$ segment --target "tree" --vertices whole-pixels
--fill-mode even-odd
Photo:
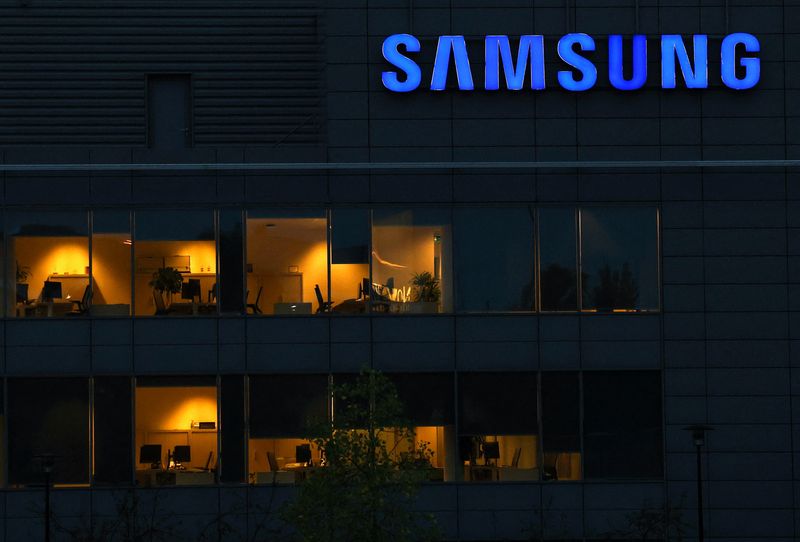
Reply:
[[[313,429],[311,440],[324,457],[325,467],[317,469],[301,484],[298,497],[283,510],[283,517],[294,529],[296,539],[305,542],[404,542],[434,540],[438,535],[434,519],[413,509],[420,485],[430,473],[432,453],[426,443],[417,443],[413,429],[403,417],[403,406],[391,381],[385,376],[373,370],[363,370],[355,382],[331,387],[335,414],[332,420],[319,424]]]
[[[628,263],[623,263],[621,270],[612,270],[607,264],[598,271],[599,284],[594,287],[592,294],[594,306],[602,310],[610,310],[615,308],[628,309],[634,309],[639,296],[638,285]]]

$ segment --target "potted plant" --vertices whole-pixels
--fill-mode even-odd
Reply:
[[[152,279],[148,284],[163,298],[163,294],[167,292],[167,304],[171,303],[173,293],[179,293],[181,290],[183,278],[179,271],[172,267],[162,267],[152,274]]]
[[[28,298],[28,286],[27,281],[31,274],[30,267],[20,265],[19,261],[16,261],[16,301],[24,303]]]
[[[434,313],[438,312],[438,306],[441,296],[441,291],[438,280],[428,271],[414,274],[410,282],[412,289],[412,302],[410,305],[410,312],[427,313]]]

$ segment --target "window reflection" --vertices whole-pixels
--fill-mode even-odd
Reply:
[[[96,316],[126,316],[130,315],[131,293],[131,277],[132,243],[130,224],[130,214],[126,211],[99,211],[94,212],[92,218],[92,282],[91,315]]]
[[[480,208],[456,209],[454,213],[456,288],[457,310],[483,312],[512,311],[534,311],[534,218],[533,209],[529,207],[511,208]]]
[[[136,216],[135,261],[135,315],[192,315],[216,312],[216,246],[212,212],[203,210],[159,210],[155,211],[137,211]]]
[[[544,208],[539,210],[539,245],[541,298],[541,311],[577,311],[577,278],[576,217],[574,208]]]
[[[377,312],[400,313],[427,313],[448,312],[452,311],[452,240],[449,223],[449,213],[439,210],[409,210],[381,209],[373,211],[372,242],[372,282],[370,294],[372,309]]]
[[[10,286],[7,291],[8,316],[27,317],[75,316],[87,314],[90,301],[89,269],[88,215],[84,213],[40,212],[34,214],[28,213],[8,213],[7,275]]]
[[[148,377],[137,379],[135,398],[136,435],[135,439],[137,484],[144,486],[169,485],[200,485],[213,484],[215,480],[217,449],[217,389],[214,377]]]
[[[324,211],[311,210],[280,211],[272,210],[248,211],[247,223],[247,312],[252,315],[269,314],[309,314],[326,311],[328,275],[327,266],[327,219]]]
[[[657,214],[655,208],[616,207],[612,208],[584,208],[580,210],[581,231],[582,302],[584,310],[605,311],[658,310],[658,261]]]

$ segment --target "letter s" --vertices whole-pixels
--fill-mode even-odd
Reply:
[[[386,38],[383,42],[382,53],[386,61],[405,73],[406,77],[404,81],[400,81],[397,71],[388,71],[382,72],[382,83],[388,89],[395,92],[409,92],[418,88],[421,82],[421,69],[414,61],[399,52],[399,46],[404,45],[407,52],[420,52],[420,40],[409,34],[396,34]]]

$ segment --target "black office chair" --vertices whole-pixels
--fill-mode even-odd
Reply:
[[[321,290],[318,284],[315,284],[315,294],[318,302],[318,306],[317,313],[326,313],[331,312],[332,305],[332,301],[325,301],[321,292]]]
[[[263,287],[259,287],[259,289],[254,303],[247,303],[246,310],[250,308],[253,312],[253,314],[263,314],[259,306],[260,300],[261,294],[262,296]]]
[[[68,316],[77,316],[87,314],[89,311],[92,294],[91,286],[87,284],[84,290],[81,300],[71,300],[73,306],[71,310],[65,314]]]
[[[211,287],[211,288],[208,292],[208,303],[210,304],[217,301],[217,283],[214,283]]]

